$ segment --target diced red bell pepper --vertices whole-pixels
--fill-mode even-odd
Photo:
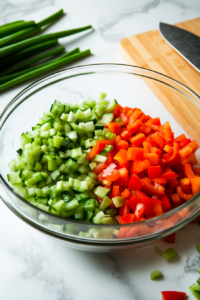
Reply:
[[[163,195],[165,194],[164,190],[166,189],[160,185],[155,183],[154,185],[150,184],[148,180],[148,178],[142,178],[144,179],[140,179],[143,185],[143,188],[149,192],[152,193],[156,194]]]
[[[161,177],[157,178],[153,178],[152,181],[155,183],[162,184],[166,184],[166,179]]]
[[[168,195],[165,195],[161,197],[162,204],[162,208],[164,212],[167,212],[171,210],[172,206],[170,201],[168,197],[166,196]]]
[[[130,192],[126,187],[123,192],[121,194],[122,197],[127,200],[128,199],[131,197],[131,193]]]
[[[162,174],[162,177],[166,179],[167,182],[172,181],[172,180],[177,178],[178,176],[176,173],[171,171],[172,172],[166,172]]]
[[[180,143],[184,142],[187,138],[186,138],[185,134],[181,134],[181,135],[175,138],[174,141],[180,144]]]
[[[169,145],[164,145],[166,146],[162,149],[169,154],[172,154],[173,152],[173,147]]]
[[[121,216],[121,219],[120,224],[133,223],[134,218],[134,214],[130,213],[132,214],[124,215],[126,216]]]
[[[123,149],[127,150],[129,146],[129,143],[127,141],[121,140],[120,141],[116,143],[117,150],[119,151],[119,150]]]
[[[125,216],[129,214],[130,214],[130,208],[127,201],[126,200],[123,206],[119,208],[119,215],[121,216]]]
[[[127,169],[128,168],[122,168],[117,171],[119,171],[121,176],[120,179],[120,184],[121,186],[126,187],[128,186],[129,178],[129,173]]]
[[[128,188],[129,188],[135,191],[140,189],[142,187],[142,183],[140,179],[139,179],[137,175],[133,174],[130,179],[128,184]]]
[[[156,147],[151,147],[150,150],[151,153],[155,153],[160,156],[161,156],[162,152],[161,150]]]
[[[152,144],[146,141],[144,142],[143,143],[143,147],[142,151],[143,149],[145,154],[152,152],[151,151],[152,145],[150,145]],[[140,149],[142,148],[137,148]]]
[[[163,214],[164,213],[162,209],[162,206],[157,204],[156,204],[153,209],[153,212],[155,216],[158,216]]]
[[[107,145],[114,145],[114,141],[108,139],[106,140],[97,140],[96,147],[98,151],[99,154],[106,146]]]
[[[185,157],[191,153],[191,152],[195,152],[198,148],[198,145],[196,141],[195,140],[193,141],[188,144],[183,148],[180,150],[179,149],[179,154],[181,157]]]
[[[114,157],[116,154],[117,153],[117,149],[114,148],[112,151],[107,153],[107,157],[106,164],[109,165],[114,162]]]
[[[136,121],[127,126],[127,128],[130,134],[132,135],[138,131],[141,127],[143,124],[140,120],[136,120]]]
[[[130,160],[134,161],[137,160],[143,160],[144,153],[144,149],[136,147],[130,147],[129,149],[128,147],[127,159]]]
[[[127,204],[131,210],[133,212],[134,212],[137,205],[137,204],[143,202],[135,195],[133,195],[128,201],[127,199]]]
[[[139,119],[139,118],[143,113],[140,109],[136,109],[133,113],[129,118],[129,124],[133,123],[134,122]]]
[[[127,131],[123,131],[120,135],[123,140],[127,141],[131,136],[131,134],[126,130]]]
[[[127,151],[125,149],[121,149],[115,156],[114,159],[118,161],[120,165],[126,162],[127,162]]]
[[[97,147],[95,146],[94,145],[88,155],[89,160],[90,160],[94,159],[95,155],[99,153]]]
[[[164,291],[160,293],[162,294],[162,300],[185,300],[186,296],[186,293],[182,292],[174,291]]]
[[[112,112],[115,117],[116,118],[120,117],[120,113],[123,111],[123,107],[119,104],[117,104],[113,110],[112,111]]]
[[[134,221],[138,221],[144,216],[146,209],[144,204],[138,203],[136,206],[134,214]]]
[[[148,169],[148,176],[150,179],[155,178],[157,178],[161,176],[161,168],[158,164],[158,166],[149,166]]]
[[[191,143],[191,139],[190,138],[186,138],[186,140],[182,142],[179,143],[180,147],[182,148],[186,146],[190,143]]]
[[[193,196],[193,194],[186,194],[182,191],[181,187],[177,187],[177,192],[180,197],[186,201],[190,200]]]
[[[151,137],[160,149],[163,149],[165,145],[165,141],[162,137],[159,132],[155,132],[157,133],[152,134]]]
[[[171,194],[170,196],[174,204],[175,203],[180,202],[181,201],[180,197],[176,192],[175,194]]]
[[[99,163],[93,170],[94,173],[98,175],[100,173],[106,168],[107,168],[107,164],[106,164],[102,162],[103,163]]]
[[[129,140],[132,146],[138,147],[139,146],[146,140],[146,136],[142,133],[138,133],[138,134],[130,138]]]
[[[119,186],[115,185],[117,186],[113,186],[112,193],[112,198],[120,196],[120,190]]]
[[[172,234],[165,237],[164,240],[165,242],[170,243],[175,243],[176,236],[176,232],[174,233],[172,233]]]
[[[123,111],[120,115],[120,117],[122,121],[124,124],[125,125],[127,125],[129,120],[128,119],[124,112]]]
[[[183,158],[179,157],[179,162],[183,165],[187,163],[189,163],[193,164],[197,163],[197,161],[196,156],[194,152],[192,152],[192,153],[187,156],[188,157]]]
[[[110,122],[112,123],[107,124],[108,127],[111,132],[115,134],[120,134],[121,132],[121,127],[119,123],[115,122]]]
[[[195,195],[200,192],[200,177],[199,177],[195,176],[197,177],[191,179],[191,186],[193,195]]]
[[[167,122],[161,126],[160,129],[159,129],[162,134],[162,135],[166,142],[174,141],[174,134],[171,129],[171,127],[169,123],[170,122]]]
[[[108,167],[107,168],[103,170],[103,172],[102,176],[104,179],[112,182],[118,180],[121,176],[119,171]]]
[[[151,165],[157,165],[158,164],[160,159],[158,155],[155,153],[148,153],[143,156],[149,161]]]
[[[189,179],[190,180],[194,178],[195,178],[195,173],[194,175],[193,170],[191,164],[187,163],[183,166],[183,169],[185,177]]]
[[[117,135],[114,142],[116,144],[121,140],[122,140],[121,136],[119,135]]]
[[[158,130],[161,125],[160,118],[153,118],[155,119],[151,119],[146,122],[145,125],[155,130]]]
[[[135,110],[131,109],[126,113],[127,118],[128,118],[132,117],[130,116],[133,115],[134,111]]]
[[[170,157],[166,159],[162,159],[163,162],[165,163],[169,163],[173,161],[177,158],[178,154],[179,146],[179,144],[175,142],[173,144],[173,152],[171,156],[170,154]]]

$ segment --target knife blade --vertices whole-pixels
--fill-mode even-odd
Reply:
[[[186,30],[180,28],[176,26],[160,22],[159,25],[159,30],[162,36],[168,43],[171,46],[182,56],[199,72],[200,72],[200,37]]]

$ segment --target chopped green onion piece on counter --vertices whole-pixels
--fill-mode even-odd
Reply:
[[[162,253],[162,257],[165,258],[166,261],[168,262],[177,255],[177,252],[172,248],[167,249],[165,252]]]
[[[151,272],[150,277],[151,280],[154,280],[162,277],[162,275],[160,271],[158,270],[154,270],[156,271]]]
[[[194,291],[199,292],[200,292],[200,285],[195,283],[190,286]]]
[[[198,273],[200,273],[200,268],[198,268]]]
[[[200,276],[197,281],[198,284],[200,284]]]
[[[200,293],[196,291],[191,287],[193,286],[190,286],[189,289],[196,298],[196,299],[200,300]]]

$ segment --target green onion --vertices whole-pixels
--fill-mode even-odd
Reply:
[[[200,293],[195,291],[195,289],[194,291],[192,287],[193,286],[189,287],[189,289],[195,297],[199,300],[200,300]]]
[[[177,252],[172,248],[167,249],[165,252],[162,253],[162,257],[166,259],[167,263],[168,262],[177,255]]]
[[[55,39],[64,37],[72,35],[92,28],[92,27],[90,24],[89,26],[78,28],[68,30],[54,33],[44,35],[31,38],[25,40],[20,42],[15,43],[15,44],[4,47],[0,49],[0,57],[1,59],[10,55],[11,55],[16,52],[20,51],[26,47],[29,47],[41,42],[48,41],[52,39]]]
[[[156,271],[151,272],[150,277],[151,280],[154,280],[162,277],[162,275],[160,271],[158,270],[154,270]]]
[[[200,251],[200,245],[197,244],[196,247],[196,249],[199,253]]]
[[[54,14],[41,21],[36,24],[41,27],[56,20],[62,16],[64,12],[63,13],[63,9],[60,10]]]
[[[6,75],[7,74],[14,73],[19,70],[24,69],[30,65],[38,61],[50,56],[58,54],[64,51],[66,47],[62,46],[60,47],[59,47],[43,54],[41,55],[24,62],[24,63],[19,64],[12,67],[8,69],[1,73],[0,72],[0,76]]]
[[[197,281],[198,284],[200,284],[200,276]]]
[[[23,29],[31,27],[36,25],[35,22],[36,21],[28,21],[26,22],[19,22],[16,24],[9,25],[3,28],[1,28],[0,34],[0,38],[10,35],[13,33]]]
[[[0,92],[11,87],[23,82],[29,79],[33,78],[46,72],[50,71],[54,69],[62,66],[77,59],[81,58],[92,53],[91,52],[89,49],[84,51],[70,56],[60,60],[53,62],[48,65],[38,69],[25,74],[14,79],[8,82],[1,85],[0,86]]]
[[[20,20],[16,21],[4,24],[5,25],[0,25],[0,29],[1,29],[7,26],[14,25],[15,24],[24,22],[24,20]]]
[[[69,56],[77,53],[80,52],[79,48],[75,48],[75,49],[67,53],[66,53],[58,58],[55,59],[38,65],[32,67],[15,73],[14,74],[10,74],[2,77],[0,77],[0,84],[2,84],[6,82],[11,81],[13,79],[28,73],[30,72],[38,69],[48,65],[52,63],[67,57]]]
[[[199,292],[200,292],[200,285],[195,283],[191,285],[190,288],[192,288],[194,291]]]
[[[198,268],[198,273],[200,273],[200,268]]]
[[[58,45],[58,39],[57,39],[50,41],[33,46],[6,58],[2,61],[1,62],[1,68],[8,67],[16,63],[18,63],[22,60],[29,58],[30,56],[38,54],[40,52],[55,46]]]
[[[0,47],[4,47],[22,40],[26,38],[39,32],[40,31],[42,31],[40,27],[38,26],[33,26],[35,27],[28,28],[18,31],[17,32],[5,37],[1,39],[0,40]]]
[[[37,23],[35,27],[29,28],[22,30],[19,31],[0,40],[0,47],[4,47],[14,43],[15,41],[15,43],[27,38],[41,31],[41,27],[51,22],[55,21],[63,15],[63,9],[59,10],[59,11],[43,20],[38,23]]]
[[[163,252],[159,247],[155,246],[155,253],[159,255],[160,256],[162,256]]]

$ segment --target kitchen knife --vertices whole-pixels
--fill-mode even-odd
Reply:
[[[200,37],[188,31],[172,25],[160,22],[159,27],[160,32],[163,38],[181,55],[198,71],[200,72]]]

